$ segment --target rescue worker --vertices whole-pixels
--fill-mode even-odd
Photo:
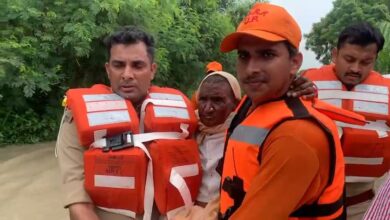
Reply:
[[[337,129],[332,120],[319,111],[336,116],[341,120],[350,120],[347,113],[317,100],[308,101],[298,98],[290,98],[285,95],[302,63],[302,55],[298,50],[301,39],[301,30],[292,16],[282,7],[265,3],[256,3],[240,24],[235,32],[225,37],[221,44],[221,52],[228,52],[237,49],[237,58],[236,69],[239,82],[246,95],[240,104],[226,136],[226,150],[223,165],[220,210],[222,219],[269,219],[278,220],[299,217],[334,219],[341,217],[343,213],[344,166],[341,147],[337,134]],[[362,122],[363,118],[353,115],[353,119]]]
[[[182,220],[186,219],[197,220],[207,220],[217,219],[219,210],[220,188],[221,177],[217,170],[217,166],[223,158],[225,134],[235,114],[234,110],[241,99],[241,89],[237,80],[234,76],[226,72],[220,71],[216,71],[205,76],[200,83],[197,91],[199,91],[197,98],[198,104],[196,112],[199,120],[198,122],[199,126],[196,136],[199,148],[203,171],[202,183],[194,207],[190,210],[184,211],[175,216],[174,220]],[[314,98],[314,91],[310,81],[307,85],[308,92],[307,97]],[[304,79],[300,78],[300,85],[307,83]],[[301,88],[300,93],[304,94]]]
[[[358,126],[336,122],[339,127],[346,167],[346,202],[348,219],[361,219],[369,206],[374,194],[374,182],[390,169],[390,129],[388,125],[390,121],[389,100],[389,81],[373,70],[378,54],[382,49],[384,44],[384,39],[379,30],[367,23],[359,23],[347,27],[341,32],[338,38],[337,47],[332,50],[332,64],[324,66],[318,69],[309,69],[303,74],[316,84],[319,90],[319,98],[338,107],[358,113],[366,117],[369,122],[366,126]]]
[[[206,75],[212,73],[212,72],[221,71],[223,70],[222,64],[216,61],[211,61],[213,62],[209,62],[206,67]]]
[[[103,85],[95,85],[90,88],[70,89],[67,93],[67,102],[56,145],[65,197],[65,207],[69,209],[70,220],[103,220],[151,219],[155,219],[162,215],[168,217],[181,208],[191,206],[197,195],[201,179],[201,170],[197,144],[193,137],[197,127],[197,118],[188,98],[179,91],[169,88],[163,88],[151,85],[151,81],[155,77],[157,65],[154,61],[154,40],[150,35],[134,27],[126,27],[108,37],[105,41],[109,55],[109,59],[105,66],[110,83],[110,87]]]

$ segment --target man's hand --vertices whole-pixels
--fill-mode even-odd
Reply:
[[[317,97],[317,89],[314,83],[305,77],[300,76],[296,78],[295,78],[290,87],[289,91],[287,92],[287,96],[290,97],[299,97],[303,96],[303,98],[311,100]]]
[[[76,203],[69,206],[70,220],[99,220],[99,219],[95,212],[94,207],[95,206],[89,203]]]

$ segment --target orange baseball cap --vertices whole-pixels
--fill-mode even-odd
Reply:
[[[277,42],[286,40],[298,49],[302,36],[300,28],[294,18],[282,7],[266,3],[256,3],[251,9],[245,18],[243,19],[235,32],[230,34],[223,39],[220,48],[222,52],[228,52],[237,48],[237,43],[242,36],[252,36],[263,39],[267,41]]]
[[[222,64],[216,61],[211,61],[213,62],[208,63],[206,67],[206,73],[218,71],[222,71],[223,67],[222,68]]]

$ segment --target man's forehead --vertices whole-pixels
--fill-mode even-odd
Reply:
[[[140,54],[147,55],[147,49],[146,45],[142,42],[136,42],[138,43],[126,44],[114,44],[110,49],[110,53],[113,54]]]
[[[117,62],[124,63],[122,62],[138,63],[142,62],[143,63],[148,61],[142,58],[137,58],[135,57],[131,58],[121,57],[117,57],[111,56],[110,61],[113,62]]]
[[[148,54],[130,53],[111,53],[110,60],[110,62],[126,62],[133,63],[146,62],[150,62],[150,60],[149,56],[146,55]]]
[[[369,44],[365,46],[358,45],[356,44],[352,44],[346,43],[339,49],[340,53],[345,55],[356,56],[361,57],[366,59],[371,58],[375,58],[377,54],[376,51],[377,51],[377,47],[375,43]]]
[[[349,43],[345,43],[344,45],[343,43],[339,50],[346,50],[350,49],[350,50],[354,49],[355,50],[360,50],[370,51],[375,51],[378,49],[376,44],[374,43],[370,43],[366,45],[362,45]]]
[[[247,50],[251,49],[252,50],[256,50],[271,49],[279,47],[280,44],[284,44],[281,42],[273,42],[264,40],[259,38],[249,37],[242,37],[239,41],[237,45],[237,49],[238,51],[243,50]]]

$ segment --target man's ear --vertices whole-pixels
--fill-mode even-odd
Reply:
[[[299,70],[302,64],[303,60],[303,56],[301,52],[298,52],[296,55],[291,58],[291,69],[290,73],[292,76],[296,76],[295,75]]]
[[[107,76],[110,80],[110,65],[107,61],[105,64],[106,74],[107,72]]]
[[[334,63],[335,63],[338,53],[338,49],[337,48],[333,48],[331,54],[331,62]]]
[[[153,80],[157,72],[157,64],[156,63],[152,63],[151,68],[151,74],[152,72],[151,76],[151,80]]]

